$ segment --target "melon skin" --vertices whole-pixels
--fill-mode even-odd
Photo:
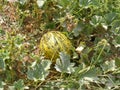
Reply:
[[[51,31],[49,32],[48,32],[42,36],[41,40],[40,41],[40,49],[41,53],[43,53],[45,57],[54,61],[59,57],[59,53],[62,52],[66,52],[64,53],[70,54],[72,49],[72,45],[69,39],[62,33],[58,31]]]

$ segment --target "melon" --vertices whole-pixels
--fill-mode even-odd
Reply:
[[[41,53],[43,53],[45,57],[50,59],[54,61],[59,57],[59,53],[62,52],[66,52],[64,53],[70,54],[72,49],[72,45],[70,41],[62,32],[56,31],[51,31],[46,33],[41,37],[40,44],[40,49]]]

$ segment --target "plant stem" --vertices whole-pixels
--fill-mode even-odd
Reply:
[[[95,65],[98,61],[99,60],[101,55],[102,55],[102,53],[106,46],[106,43],[105,43],[99,54],[97,58],[92,64],[92,61],[90,66]]]

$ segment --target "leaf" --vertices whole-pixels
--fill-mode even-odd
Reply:
[[[8,90],[15,90],[15,87],[13,86],[8,86]]]
[[[51,63],[50,60],[43,60],[45,61],[41,61],[41,63],[35,63],[37,62],[33,63],[35,65],[33,65],[29,68],[28,69],[27,75],[28,79],[36,81],[39,80],[45,80],[45,79],[49,73],[49,71],[48,71],[50,68]]]
[[[75,71],[74,67],[74,63],[70,63],[70,56],[63,52],[61,52],[60,55],[60,59],[58,59],[56,60],[55,69],[60,72],[67,73],[71,74],[71,73]]]
[[[99,0],[91,0],[91,4],[98,7],[100,4]]]
[[[19,0],[19,3],[23,5],[29,0]]]
[[[79,79],[80,87],[84,86],[82,85],[90,84],[92,82],[99,83],[99,78],[96,76],[100,75],[101,71],[97,68],[93,67],[92,68],[88,67],[86,68],[85,68],[80,71],[81,73],[79,75]],[[86,70],[85,71],[85,69],[86,69]]]
[[[111,24],[113,21],[114,19],[115,21],[116,15],[117,17],[116,13],[112,12],[110,13],[109,13],[105,15],[105,19],[107,24]]]
[[[112,44],[117,48],[119,48],[120,46],[120,38],[119,40],[120,36],[116,36],[115,38],[116,39],[112,41]]]
[[[4,90],[4,84],[1,80],[0,83],[0,90]]]
[[[79,0],[80,5],[83,6],[89,7],[90,6],[97,6],[97,8],[100,4],[99,0]]]
[[[115,39],[118,45],[119,44],[120,46],[120,34],[118,34],[115,38]]]
[[[55,27],[55,23],[54,22],[50,22],[46,24],[45,28],[48,29],[54,29]]]
[[[0,36],[1,36],[5,34],[5,31],[0,28]]]
[[[84,77],[92,78],[96,78],[99,73],[100,75],[100,70],[94,67],[90,68],[91,67],[87,67],[86,71],[82,72],[81,75],[78,76],[81,78],[86,78]],[[84,69],[83,68],[83,70],[84,70]]]
[[[120,65],[120,57],[116,57],[118,58],[115,58],[115,64],[119,69]]]
[[[119,27],[120,29],[120,20],[114,20],[112,23],[112,25],[113,29],[114,29]]]
[[[3,69],[4,71],[5,67],[5,63],[3,59],[1,57],[0,59],[0,69]]]
[[[69,0],[60,0],[58,1],[59,3],[62,7],[66,7],[70,2]]]
[[[46,1],[47,0],[37,0],[37,3],[40,8],[43,6]]]
[[[23,80],[19,79],[21,80],[19,80],[16,82],[14,82],[14,86],[15,90],[24,90],[24,86],[25,88]]]
[[[90,22],[90,24],[94,26],[95,27],[96,27],[103,22],[103,20],[102,16],[98,16],[96,15],[94,16],[93,16]]]
[[[87,5],[91,4],[91,0],[79,0],[80,5],[85,6],[89,6]]]
[[[79,36],[79,35],[81,32],[84,26],[85,25],[81,22],[80,21],[74,29],[73,28],[73,33],[75,37]]]
[[[106,61],[102,66],[103,71],[106,73],[111,71],[115,71],[116,69],[116,67],[115,60],[110,60],[112,61]]]

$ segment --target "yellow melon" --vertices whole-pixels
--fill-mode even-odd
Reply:
[[[51,31],[49,32],[48,32],[41,37],[40,44],[40,50],[44,55],[45,57],[53,60],[54,62],[55,60],[55,59],[59,57],[59,52],[64,52],[68,54],[70,54],[72,49],[72,45],[69,39],[62,33],[58,31]]]

